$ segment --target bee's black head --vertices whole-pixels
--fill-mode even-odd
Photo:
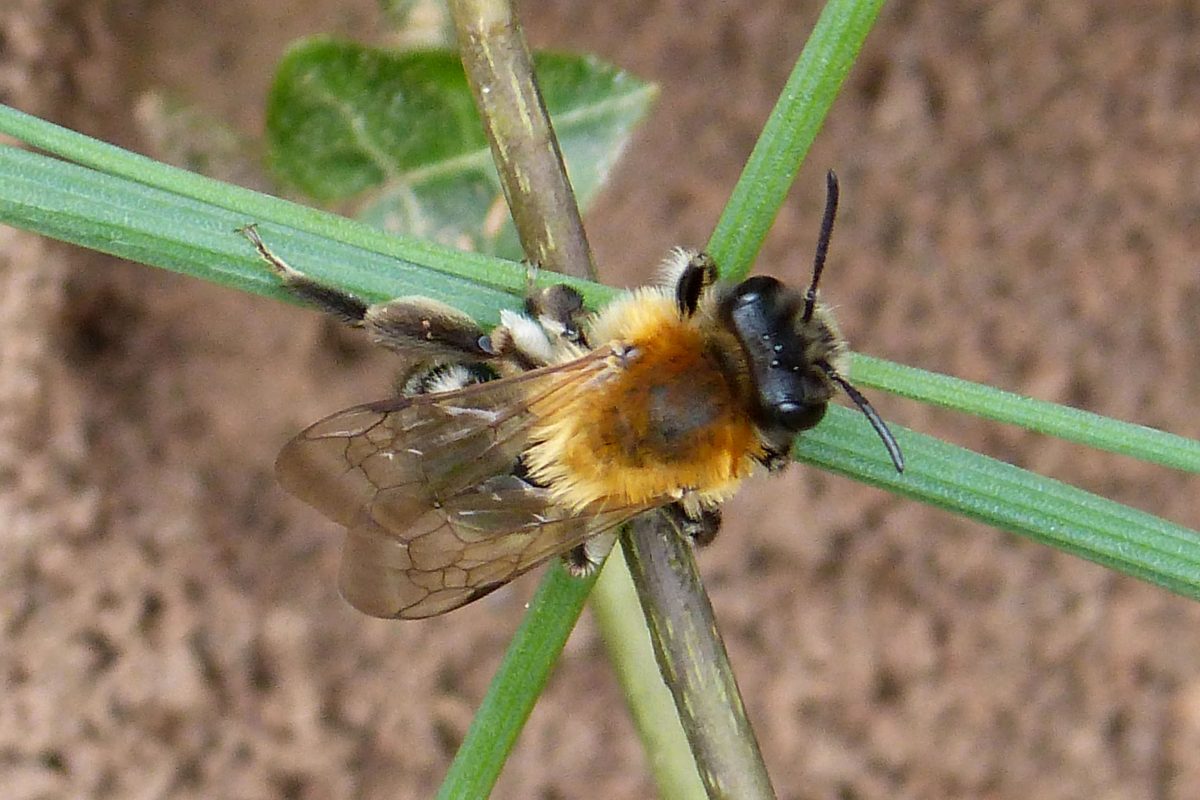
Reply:
[[[828,364],[819,365],[820,355],[830,355],[832,351],[823,353],[822,341],[835,342],[830,332],[817,317],[804,323],[805,297],[771,277],[757,276],[743,281],[722,298],[719,307],[720,320],[737,338],[744,353],[756,394],[756,422],[768,429],[783,429],[793,434],[813,427],[822,419],[835,388],[828,374]]]
[[[770,440],[771,448],[785,453],[793,435],[820,422],[835,391],[840,387],[863,413],[882,440],[897,471],[903,471],[904,461],[896,440],[868,401],[838,370],[838,357],[844,347],[828,312],[816,304],[817,288],[825,262],[838,202],[838,182],[832,170],[827,175],[827,200],[815,254],[812,281],[804,295],[767,276],[752,277],[735,286],[718,303],[719,320],[735,335],[743,350],[755,391],[756,421]]]

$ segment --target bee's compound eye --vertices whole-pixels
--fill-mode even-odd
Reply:
[[[813,428],[820,422],[826,413],[827,403],[804,404],[786,401],[775,406],[773,410],[777,421],[790,431],[800,431]]]

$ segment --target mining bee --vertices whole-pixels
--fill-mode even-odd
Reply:
[[[565,555],[576,572],[595,566],[586,543],[644,512],[665,506],[684,533],[702,542],[712,538],[719,524],[719,507],[750,474],[784,467],[796,434],[818,424],[839,387],[863,413],[885,444],[897,471],[904,463],[896,441],[871,405],[846,379],[848,348],[817,292],[837,205],[838,185],[831,171],[811,284],[803,294],[766,275],[722,285],[712,259],[700,252],[679,249],[668,259],[663,282],[626,293],[594,315],[585,312],[580,294],[564,284],[529,293],[524,314],[502,311],[500,325],[487,333],[465,314],[441,302],[409,296],[374,305],[310,279],[270,252],[253,226],[242,229],[291,294],[358,328],[411,363],[399,396],[337,412],[306,429],[284,447],[275,466],[284,488],[347,529],[339,581],[342,594],[357,609],[377,617],[422,618],[443,613],[480,598],[555,555]]]

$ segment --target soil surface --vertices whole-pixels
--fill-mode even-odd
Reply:
[[[432,795],[497,664],[535,578],[439,620],[393,624],[360,616],[335,591],[338,530],[274,486],[270,464],[283,441],[323,413],[386,394],[393,364],[314,314],[0,227],[0,787],[5,798],[420,798]],[[764,249],[757,269],[800,283],[808,276],[828,166],[839,170],[844,194],[824,288],[856,350],[1197,437],[1200,388],[1200,21],[1192,3],[999,2],[895,3],[885,8]],[[699,558],[771,773],[782,798],[1148,798],[1190,800],[1200,785],[1200,605],[1044,547],[812,469],[797,467],[748,487],[728,506],[725,531]],[[587,220],[594,247],[610,281],[638,284],[672,244],[702,244],[819,9],[815,2],[614,2],[526,3],[535,46],[591,52],[662,85],[661,100]],[[0,11],[0,101],[156,157],[177,157],[157,123],[152,91],[196,105],[255,141],[272,66],[291,39],[320,32],[383,42],[374,3],[314,0],[286,4],[165,0],[9,0]],[[593,623],[585,614],[495,791],[498,798],[646,798],[655,788]],[[1195,478],[872,393],[885,417],[1195,527],[1200,523],[1200,485]],[[267,187],[252,162],[214,165],[221,176]]]

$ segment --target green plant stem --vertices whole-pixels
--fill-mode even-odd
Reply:
[[[928,437],[895,430],[910,463],[903,477],[896,475],[874,434],[853,411],[833,406],[823,423],[800,439],[796,451],[803,458],[853,478],[1019,533],[1192,597],[1200,597],[1200,533]],[[0,221],[125,258],[184,272],[222,285],[273,295],[275,290],[249,244],[232,230],[249,216],[17,148],[0,145]],[[322,279],[369,297],[391,297],[418,292],[451,299],[482,319],[495,322],[499,307],[516,305],[515,297],[419,265],[409,272],[384,255],[306,233],[298,228],[272,226],[272,245],[281,256],[307,271],[323,270]],[[1182,450],[1188,467],[1200,450],[1200,443],[1116,420],[1107,420],[1142,452]],[[924,392],[925,374],[902,367],[886,379],[893,389],[915,397]],[[1003,392],[970,383],[961,407],[970,413],[984,413],[971,404],[1002,403]],[[1042,429],[1055,435],[1071,436],[1057,420],[1073,412],[1062,408]],[[521,267],[489,258],[492,269],[508,269],[516,280],[524,275]],[[596,296],[611,296],[613,289],[591,285]],[[924,469],[937,466],[937,473],[924,480]],[[9,117],[0,106],[0,130]]]
[[[392,270],[401,271],[417,264],[427,270],[454,274],[478,286],[488,287],[516,296],[523,296],[528,278],[523,270],[497,269],[498,259],[477,253],[469,253],[415,237],[397,236],[345,217],[216,180],[163,163],[86,136],[0,104],[0,131],[30,146],[105,175],[128,179],[122,190],[131,195],[133,185],[192,200],[216,210],[236,212],[236,227],[255,221],[266,238],[274,226],[299,231],[393,259]],[[611,295],[611,289],[596,297],[584,287],[585,297],[594,304]],[[309,274],[324,281],[326,265],[317,264]],[[335,266],[355,268],[354,260]],[[558,280],[575,284],[569,276]]]
[[[661,798],[694,798],[703,796],[705,791],[676,709],[674,696],[662,679],[661,672],[647,628],[646,618],[621,548],[615,548],[608,558],[590,599],[590,607],[608,650],[609,658],[618,676]]]
[[[882,0],[829,0],[792,71],[709,240],[707,249],[720,267],[723,278],[738,280],[747,274],[791,186],[792,182],[861,48],[882,6]]]
[[[595,577],[581,579],[570,577],[558,563],[549,570],[530,604],[529,610],[510,643],[491,686],[474,718],[437,795],[438,800],[471,800],[488,797],[525,721],[541,693],[595,581]],[[519,676],[519,681],[503,678]],[[508,720],[518,720],[520,724],[510,724]]]

